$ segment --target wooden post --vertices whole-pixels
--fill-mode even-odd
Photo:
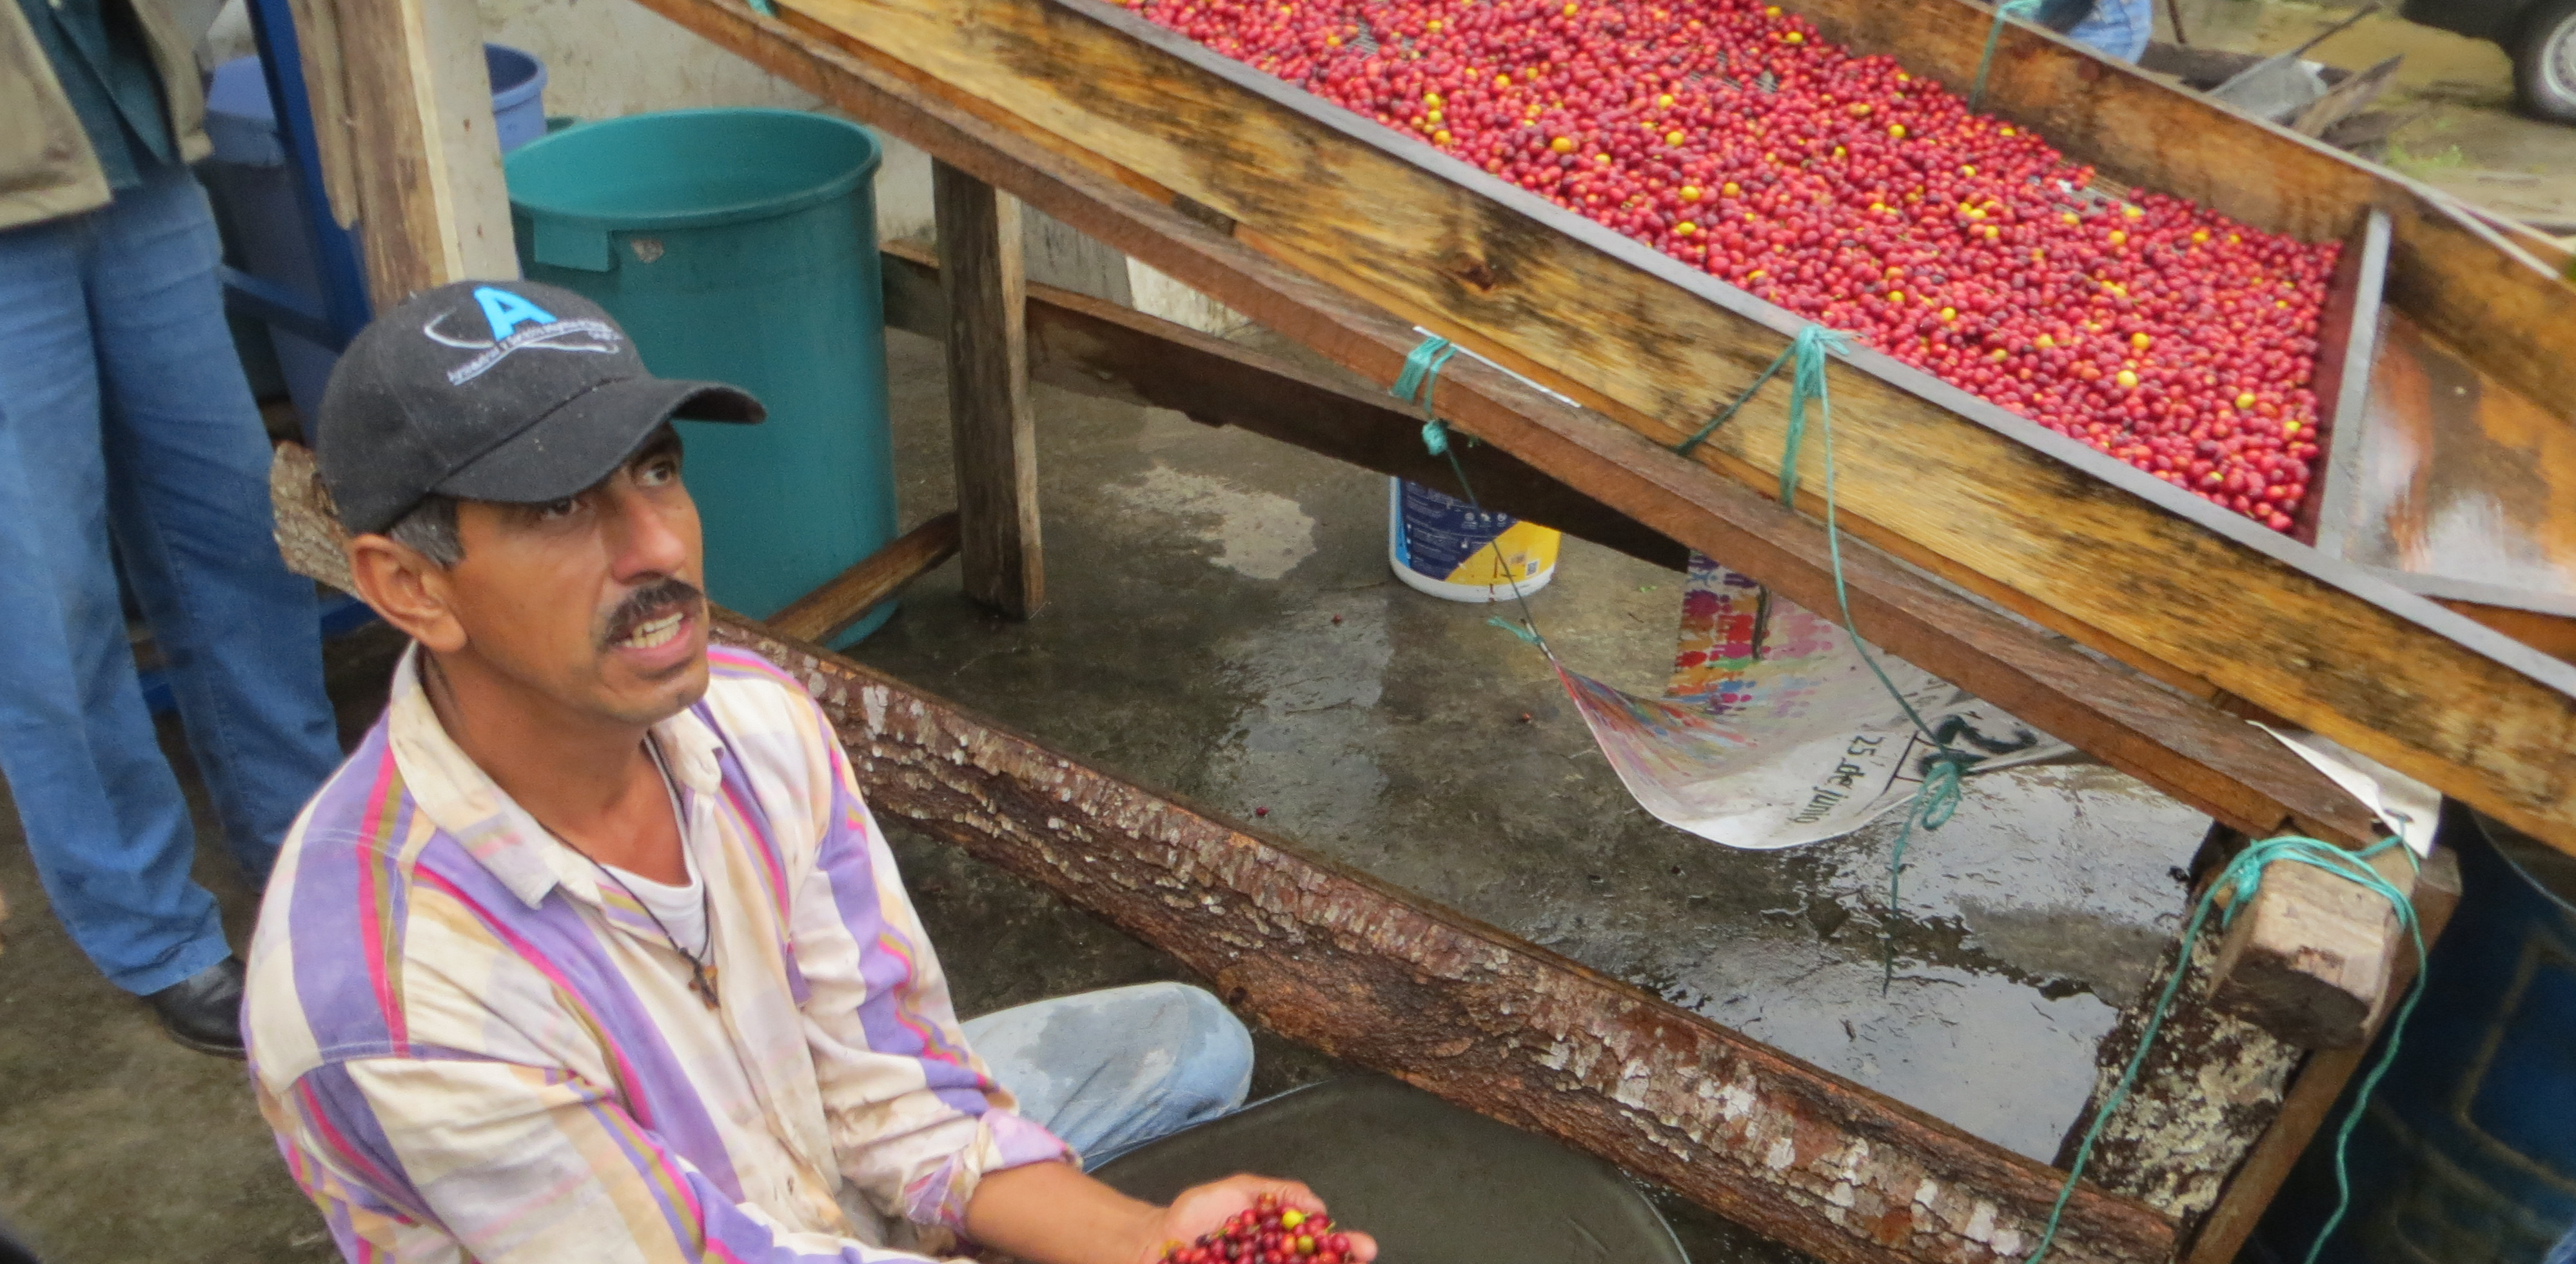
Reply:
[[[1024,270],[1020,202],[942,161],[934,166],[934,211],[949,316],[946,347],[965,592],[1014,618],[1028,619],[1044,604],[1044,580],[1036,481],[1034,425],[1028,389]]]
[[[467,278],[515,278],[518,271],[475,0],[309,0],[298,6],[328,183],[336,196],[352,191],[371,295],[379,311],[434,285]]]
[[[2265,867],[2258,895],[2235,918],[2222,943],[2209,1004],[2253,1022],[2290,1043],[2312,1050],[2363,1045],[2395,999],[2392,983],[2400,950],[2411,945],[2394,912],[2381,897],[2338,874],[2294,861],[2275,861]],[[2371,862],[2382,875],[2411,896],[2417,878],[2410,859],[2391,850]]]

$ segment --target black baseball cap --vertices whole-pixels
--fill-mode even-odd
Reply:
[[[542,504],[572,496],[606,479],[658,427],[672,418],[754,424],[766,411],[752,395],[719,383],[653,378],[623,330],[595,303],[560,287],[522,281],[464,281],[426,291],[380,315],[353,339],[333,370],[319,411],[316,456],[344,526],[353,533],[383,532],[430,494],[501,503]]]

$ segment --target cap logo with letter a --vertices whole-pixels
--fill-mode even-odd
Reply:
[[[623,348],[623,334],[609,322],[587,318],[560,320],[524,295],[496,286],[478,286],[470,292],[476,307],[444,312],[422,325],[422,333],[434,342],[476,354],[446,371],[447,382],[458,387],[485,374],[508,357],[524,349],[614,355]],[[489,332],[488,339],[458,334],[444,327],[478,317]]]

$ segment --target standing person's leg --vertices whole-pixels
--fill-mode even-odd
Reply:
[[[963,1023],[970,1044],[1000,1083],[1018,1097],[1022,1114],[1052,1131],[1095,1165],[1147,1142],[1240,1108],[1249,1089],[1254,1056],[1248,1031],[1214,995],[1179,983],[1156,983],[1058,997],[1000,1011]]]
[[[184,167],[155,171],[102,217],[90,284],[92,325],[101,371],[110,517],[119,554],[166,662],[188,739],[233,853],[255,882],[264,883],[282,838],[307,799],[341,759],[334,716],[324,689],[314,586],[286,569],[274,541],[268,474],[271,450],[223,317],[217,233],[203,191]]]
[[[2153,35],[2154,13],[2152,0],[2096,0],[2091,13],[2066,33],[2068,38],[2087,45],[2117,60],[2134,63],[2140,59]]]
[[[156,993],[207,971],[230,956],[211,896],[189,879],[196,842],[184,799],[160,748],[139,687],[109,553],[98,384],[83,275],[93,245],[92,214],[0,232],[0,646],[0,775],[5,775],[44,888],[70,935],[113,983],[138,994]]]

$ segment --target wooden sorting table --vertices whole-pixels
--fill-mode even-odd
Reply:
[[[1463,455],[1491,505],[1667,565],[1697,548],[1810,607],[1834,606],[1818,506],[1774,502],[1786,379],[1688,459],[1669,451],[1776,356],[1797,318],[1417,144],[1090,0],[781,0],[775,17],[730,0],[640,2],[933,156],[941,255],[888,248],[888,321],[948,343],[961,504],[765,624],[722,615],[718,635],[774,656],[833,714],[876,809],[1046,884],[1206,973],[1236,1006],[1294,1038],[1608,1158],[1821,1260],[2017,1259],[2037,1238],[2063,1175],[1523,941],[1052,751],[812,645],[957,549],[971,596],[1023,617],[1045,601],[1029,381],[1168,407],[1436,486],[1451,484],[1397,402],[1123,308],[1025,283],[1018,207],[1031,204],[1375,381],[1391,381],[1427,327],[1507,368],[1457,359],[1439,379],[1439,413],[1484,442]],[[2019,26],[2005,31],[1986,104],[2116,178],[2194,198],[2263,229],[2351,241],[2327,330],[2328,472],[2294,539],[2271,532],[1868,350],[1833,366],[1847,575],[1857,624],[1872,639],[2214,817],[2204,876],[2242,838],[2293,830],[2356,846],[2379,833],[2366,811],[2241,716],[2270,715],[2330,736],[2551,843],[2576,852],[2576,669],[2485,623],[2552,645],[2567,612],[2523,576],[2455,591],[2371,535],[2406,541],[2357,480],[2404,389],[2385,348],[2438,357],[2510,421],[2489,429],[2559,453],[2576,399],[2576,294],[2513,240],[2405,181]],[[2285,880],[2186,968],[2203,975],[2066,1217],[2054,1259],[2228,1260],[2359,1059],[2358,1049],[2411,969],[2386,918]],[[350,120],[333,162],[335,194],[363,221],[378,301],[504,267],[455,34],[473,29],[465,0],[306,0],[308,68]],[[1987,35],[1988,11],[1962,1],[1784,0],[1836,40],[1963,87]],[[281,542],[299,570],[346,584],[335,525],[306,455],[284,448],[276,473]],[[2454,893],[2438,855],[2415,892],[2432,932]]]

